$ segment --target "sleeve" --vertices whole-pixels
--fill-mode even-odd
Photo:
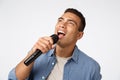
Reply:
[[[15,73],[15,68],[14,68],[9,72],[8,76],[8,80],[17,80]]]
[[[15,68],[14,68],[9,72],[8,76],[8,80],[18,80],[15,73]],[[24,80],[33,80],[33,74],[31,73],[29,77],[26,79]]]
[[[92,80],[101,80],[102,78],[102,76],[100,72],[101,70],[100,66],[97,62],[94,67],[93,73]]]

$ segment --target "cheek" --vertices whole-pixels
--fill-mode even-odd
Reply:
[[[69,26],[67,27],[70,32],[74,33],[78,32],[78,30],[77,26]]]
[[[76,34],[77,33],[76,29],[72,28],[69,28],[68,32],[69,30],[69,33]]]
[[[55,25],[54,33],[57,33],[57,27]]]
[[[75,29],[70,29],[69,31],[69,35],[70,35],[77,39],[78,37],[79,31]]]
[[[55,26],[55,30],[57,30],[59,27],[60,26],[56,24]]]

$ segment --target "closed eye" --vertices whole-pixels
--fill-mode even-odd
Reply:
[[[61,16],[59,19],[58,17],[58,22],[64,21],[63,20],[63,18]]]
[[[68,20],[68,24],[70,24],[74,26],[75,24],[77,27],[77,23],[76,22],[72,20]]]

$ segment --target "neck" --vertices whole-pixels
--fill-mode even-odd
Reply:
[[[55,53],[57,56],[66,58],[72,56],[73,52],[75,46],[63,47],[65,48],[58,46],[60,45],[56,45],[56,53]]]

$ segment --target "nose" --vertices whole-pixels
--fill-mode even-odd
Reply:
[[[66,28],[66,22],[62,22],[60,25],[60,28]]]

